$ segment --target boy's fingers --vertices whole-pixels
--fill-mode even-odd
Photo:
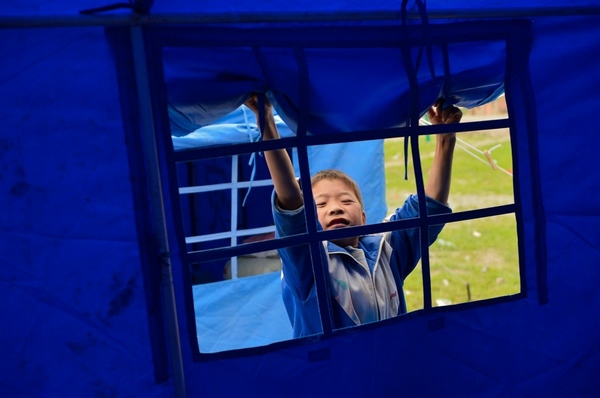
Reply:
[[[433,106],[429,108],[427,112],[428,114],[429,119],[433,119],[436,115],[436,113],[433,107]]]
[[[249,96],[244,102],[245,105],[249,105],[255,103],[256,101],[256,96],[257,95],[253,94]]]
[[[440,118],[444,119],[443,106],[444,102],[444,98],[438,98],[433,105],[428,109],[427,113],[430,120]]]
[[[462,117],[462,111],[458,108],[454,106],[451,106],[445,109],[444,110],[442,116],[443,123],[452,123],[460,121]]]
[[[451,118],[452,116],[453,121],[460,121],[462,117],[462,111],[458,108],[454,106],[453,105],[453,109],[451,113]]]

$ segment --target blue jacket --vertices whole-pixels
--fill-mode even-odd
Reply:
[[[419,232],[417,228],[387,232],[382,234],[362,236],[359,240],[359,250],[340,247],[331,242],[325,242],[321,247],[321,256],[328,265],[330,277],[329,286],[331,294],[333,325],[335,329],[363,324],[395,316],[406,312],[406,304],[402,288],[404,280],[416,266],[420,258],[420,245]],[[307,245],[285,248],[278,250],[282,260],[282,293],[285,306],[292,324],[294,337],[301,337],[322,332],[310,253]],[[278,208],[274,193],[272,204],[277,237],[306,233],[304,206],[294,211],[285,211]],[[418,201],[416,195],[411,195],[399,209],[388,218],[391,221],[418,217]],[[450,208],[430,198],[427,198],[428,215],[451,213]],[[429,244],[433,244],[444,225],[429,227]]]

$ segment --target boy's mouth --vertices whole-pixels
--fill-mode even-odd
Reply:
[[[332,220],[331,220],[328,225],[328,228],[338,227],[343,226],[347,226],[349,225],[349,221],[345,219],[341,218],[337,218]]]

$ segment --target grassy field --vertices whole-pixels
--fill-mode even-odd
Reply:
[[[437,306],[459,303],[514,294],[520,292],[515,214],[500,216],[447,224],[437,240],[430,248],[432,305]],[[454,212],[514,203],[511,172],[512,158],[508,130],[495,130],[487,132],[460,133],[454,161],[450,205]],[[415,180],[411,161],[409,165],[408,181],[404,180],[404,139],[387,140],[385,145],[387,201],[390,212],[401,204],[410,193],[416,192]],[[422,272],[420,265],[407,279],[405,285],[405,294],[409,311],[423,307]],[[421,161],[425,180],[430,167],[435,147],[435,137],[421,137],[420,142]],[[484,151],[491,149],[491,156],[497,169],[492,168],[484,155],[478,154],[478,159],[466,152],[463,147],[476,154],[474,148]],[[463,120],[473,120],[467,113]]]

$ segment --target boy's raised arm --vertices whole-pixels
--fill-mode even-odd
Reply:
[[[300,187],[295,177],[294,170],[290,157],[284,148],[265,152],[265,157],[268,168],[272,178],[279,206],[285,210],[295,210],[299,208],[303,205],[303,199]],[[263,140],[278,139],[280,138],[274,118],[272,106],[266,98],[264,99],[265,113],[265,125],[263,130]],[[254,94],[243,103],[254,112],[258,125],[259,121],[258,96]]]
[[[434,158],[425,189],[426,195],[444,204],[448,203],[451,181],[453,157],[456,140],[456,135],[452,133],[436,135],[436,146]],[[451,106],[443,109],[443,100],[439,100],[427,111],[432,124],[449,124],[461,122],[462,112],[456,106]]]

